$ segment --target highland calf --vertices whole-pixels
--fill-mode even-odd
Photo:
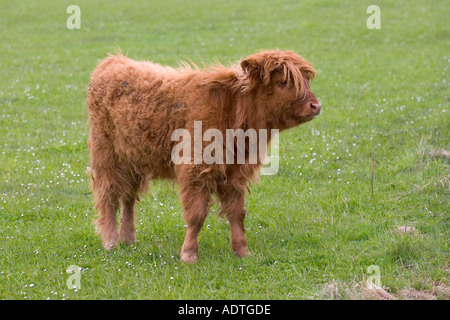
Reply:
[[[185,129],[194,137],[194,124],[201,121],[201,130],[216,129],[226,137],[226,129],[267,130],[269,143],[271,129],[286,130],[313,119],[320,113],[321,105],[310,89],[310,81],[316,73],[310,63],[293,52],[276,50],[261,52],[248,57],[235,66],[227,67],[218,64],[205,69],[185,65],[177,69],[150,62],[137,62],[122,55],[110,56],[100,63],[92,74],[87,97],[87,107],[90,128],[89,143],[91,162],[92,185],[95,207],[98,212],[97,227],[106,249],[114,248],[121,242],[128,244],[136,242],[134,222],[135,218],[134,206],[139,194],[147,189],[150,180],[160,178],[173,180],[178,183],[184,218],[188,226],[184,243],[181,250],[181,260],[190,263],[198,258],[198,242],[197,237],[206,217],[214,194],[220,203],[220,214],[229,220],[232,250],[239,258],[249,254],[244,227],[245,211],[244,207],[245,195],[249,183],[256,180],[262,163],[258,156],[256,163],[248,161],[253,151],[249,142],[241,146],[245,155],[243,163],[235,161],[212,162],[196,161],[174,163],[172,159],[174,147],[180,142],[174,140],[172,134],[176,129]],[[231,149],[223,141],[223,157],[231,154],[237,156],[239,151],[236,145]],[[117,229],[116,214],[121,205],[121,228]],[[194,159],[195,151],[193,146],[189,155]]]

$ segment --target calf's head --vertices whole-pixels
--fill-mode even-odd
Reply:
[[[311,64],[303,58],[291,51],[266,51],[252,55],[243,60],[240,64],[244,72],[247,79],[247,86],[245,90],[252,94],[255,104],[258,109],[262,108],[269,121],[279,128],[284,129],[290,128],[313,119],[320,113],[321,108],[321,104],[312,92],[310,88],[310,81],[315,77],[315,71]]]

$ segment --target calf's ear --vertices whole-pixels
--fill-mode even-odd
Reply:
[[[241,67],[249,79],[255,84],[261,84],[267,87],[270,83],[273,72],[277,70],[284,70],[285,68],[282,61],[272,57],[268,57],[260,54],[251,56],[241,61]]]
[[[249,79],[256,82],[261,82],[263,77],[263,73],[262,69],[261,62],[254,58],[250,57],[241,61],[240,65],[243,70]]]

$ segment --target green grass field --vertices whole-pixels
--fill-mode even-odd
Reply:
[[[392,296],[401,299],[430,297],[449,300],[450,261],[449,257],[450,161],[441,150],[450,150],[449,66],[450,54],[449,1],[441,1],[231,1],[137,1],[2,1],[0,8],[0,299],[327,299],[378,298],[365,295],[365,284],[370,278],[369,266],[378,265],[383,289]],[[137,245],[106,252],[92,225],[94,214],[88,174],[87,123],[85,100],[90,74],[99,61],[120,47],[130,58],[177,66],[179,60],[192,59],[195,63],[234,62],[262,49],[292,49],[312,62],[318,73],[311,86],[323,105],[322,114],[314,121],[280,135],[280,170],[276,175],[263,177],[247,199],[247,237],[252,255],[244,259],[236,259],[230,249],[228,224],[212,211],[200,236],[200,257],[198,263],[189,266],[180,262],[179,255],[185,232],[177,185],[157,180],[138,205]],[[81,8],[81,30],[71,30],[66,27],[67,7],[75,3]],[[381,8],[381,30],[371,30],[366,27],[367,7],[375,3]],[[81,267],[79,290],[68,289],[66,282],[71,275],[65,271],[72,265]],[[410,227],[411,232],[403,234],[397,232],[399,227]],[[371,185],[373,164],[373,194]]]

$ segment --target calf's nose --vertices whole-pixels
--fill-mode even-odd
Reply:
[[[314,115],[316,115],[320,114],[321,106],[322,105],[318,102],[312,102],[310,105],[311,111],[312,111]]]

